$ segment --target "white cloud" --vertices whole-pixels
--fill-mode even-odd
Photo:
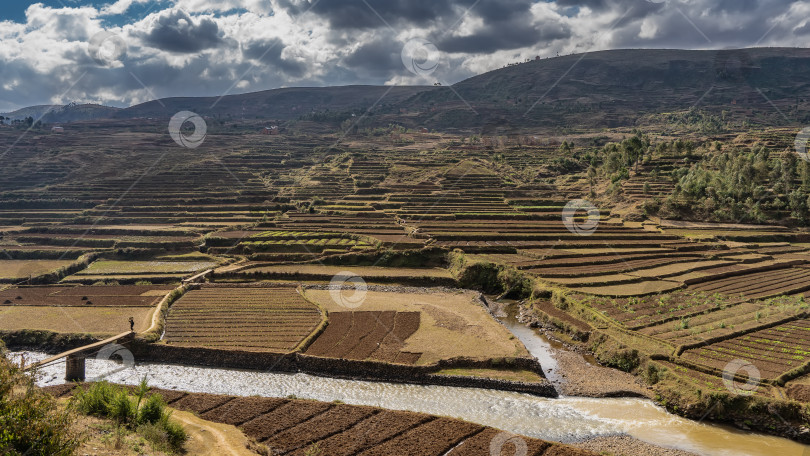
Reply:
[[[671,4],[655,4],[638,0],[593,1],[577,10],[552,2],[530,2],[526,0],[482,0],[458,23],[466,7],[453,0],[437,0],[421,5],[427,10],[445,11],[447,16],[409,22],[383,12],[394,31],[372,14],[356,27],[352,27],[351,17],[341,17],[341,27],[333,29],[323,11],[302,13],[314,4],[304,0],[180,0],[152,4],[152,0],[115,0],[100,7],[80,6],[57,8],[36,3],[26,9],[26,23],[0,22],[0,106],[23,106],[46,102],[95,101],[126,105],[164,96],[219,95],[235,85],[238,91],[262,90],[281,86],[368,83],[413,84],[434,82],[409,73],[398,61],[402,44],[418,36],[438,43],[453,38],[453,51],[445,55],[434,79],[452,82],[538,55],[542,57],[620,47],[717,48],[752,45],[763,35],[762,45],[804,46],[809,35],[809,1],[763,0],[740,2],[709,0],[686,0]],[[171,11],[183,11],[196,26],[208,20],[217,34],[197,50],[163,49],[147,37]],[[120,64],[102,68],[88,56],[88,39],[104,29],[123,37],[128,49]],[[154,6],[146,17],[127,16],[137,6]],[[401,0],[388,0],[392,11],[402,11]],[[522,13],[509,17],[509,7]],[[290,12],[285,8],[292,3],[297,9]],[[127,24],[110,26],[124,19]],[[481,44],[491,48],[481,53]],[[418,8],[415,0],[407,8]]]

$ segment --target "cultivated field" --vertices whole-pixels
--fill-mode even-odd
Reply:
[[[372,311],[363,312],[330,312],[327,328],[305,352],[311,355],[345,359],[372,360],[403,364],[412,364],[417,362],[422,354],[404,351],[405,341],[420,328],[420,312]]]
[[[11,283],[23,281],[40,275],[52,272],[60,268],[70,266],[74,261],[66,260],[6,260],[4,259],[0,261],[0,282]]]
[[[360,307],[353,310],[352,321],[358,322],[347,331],[345,338],[359,339],[365,334],[376,334],[372,337],[379,337],[383,326],[389,326],[389,341],[401,346],[404,353],[397,356],[395,360],[411,359],[418,364],[431,364],[443,359],[462,357],[484,360],[514,357],[529,357],[526,348],[504,327],[495,321],[479,301],[475,292],[430,292],[424,293],[368,291]],[[305,296],[325,307],[330,315],[330,328],[333,314],[346,314],[347,308],[333,300],[329,290],[306,289]],[[412,331],[409,337],[403,337],[408,331]],[[326,332],[320,337],[325,337],[329,332],[329,326]],[[414,319],[419,314],[419,321]]]
[[[130,329],[129,318],[133,317],[135,321],[135,331],[143,331],[150,326],[153,313],[155,309],[151,307],[135,306],[118,307],[114,306],[90,306],[86,307],[68,306],[24,306],[20,305],[10,306],[0,305],[0,331],[37,330],[45,330],[60,333],[85,334],[91,334],[99,336],[119,334]]]
[[[229,287],[205,287],[198,290],[191,290],[171,306],[166,322],[165,342],[174,345],[255,351],[287,352],[296,348],[322,321],[322,315],[317,307],[303,299],[293,287]]]
[[[34,286],[8,288],[0,291],[0,331],[37,330],[45,330],[62,333],[105,335],[118,334],[129,329],[128,319],[132,316],[135,321],[135,331],[145,331],[150,325],[156,304],[172,289],[168,287],[150,286]]]

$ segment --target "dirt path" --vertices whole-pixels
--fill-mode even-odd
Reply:
[[[248,449],[248,439],[243,433],[233,426],[203,420],[189,412],[185,412],[173,409],[172,417],[182,423],[183,427],[188,431],[190,437],[185,447],[188,454],[203,456],[256,456],[256,453]]]

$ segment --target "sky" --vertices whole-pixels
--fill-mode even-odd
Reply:
[[[217,96],[286,87],[361,84],[449,84],[529,58],[623,48],[722,49],[761,46],[807,47],[810,36],[810,1],[762,0],[241,0],[49,0],[38,2],[4,0],[0,15],[0,113],[36,104],[96,103],[113,106],[127,106],[169,96]]]

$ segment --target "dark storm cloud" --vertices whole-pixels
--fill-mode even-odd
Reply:
[[[343,63],[357,73],[363,74],[371,77],[386,78],[395,72],[403,69],[403,65],[401,59],[402,44],[389,39],[380,39],[363,44],[353,53],[343,59]]]
[[[178,53],[194,53],[216,47],[223,42],[218,26],[214,21],[204,18],[195,21],[192,17],[182,10],[174,10],[160,15],[152,29],[143,37],[146,44],[157,49]]]
[[[300,77],[306,70],[306,66],[298,62],[282,58],[282,52],[286,46],[279,38],[251,41],[242,45],[242,55],[247,58],[257,61],[258,65],[265,66],[274,67],[291,76]]]
[[[331,27],[337,29],[353,29],[378,28],[386,26],[380,17],[390,24],[405,22],[422,25],[451,13],[453,2],[448,0],[367,0],[368,5],[359,0],[328,0],[320,1],[310,8],[310,2],[296,0],[283,0],[278,3],[295,15],[300,14],[307,10],[328,20]]]
[[[453,53],[472,53],[491,52],[532,46],[540,43],[570,37],[570,28],[557,23],[549,23],[538,26],[527,24],[514,24],[504,28],[498,27],[488,27],[472,35],[450,37],[439,40],[436,44],[441,51]]]
[[[528,0],[367,0],[324,0],[315,4],[309,11],[328,20],[331,27],[335,29],[369,29],[387,27],[386,22],[393,27],[400,25],[425,25],[434,23],[454,24],[467,10],[471,15],[481,17],[485,22],[500,21],[528,13],[533,2]],[[281,0],[280,5],[295,15],[301,14],[309,8],[309,3],[295,0]]]

